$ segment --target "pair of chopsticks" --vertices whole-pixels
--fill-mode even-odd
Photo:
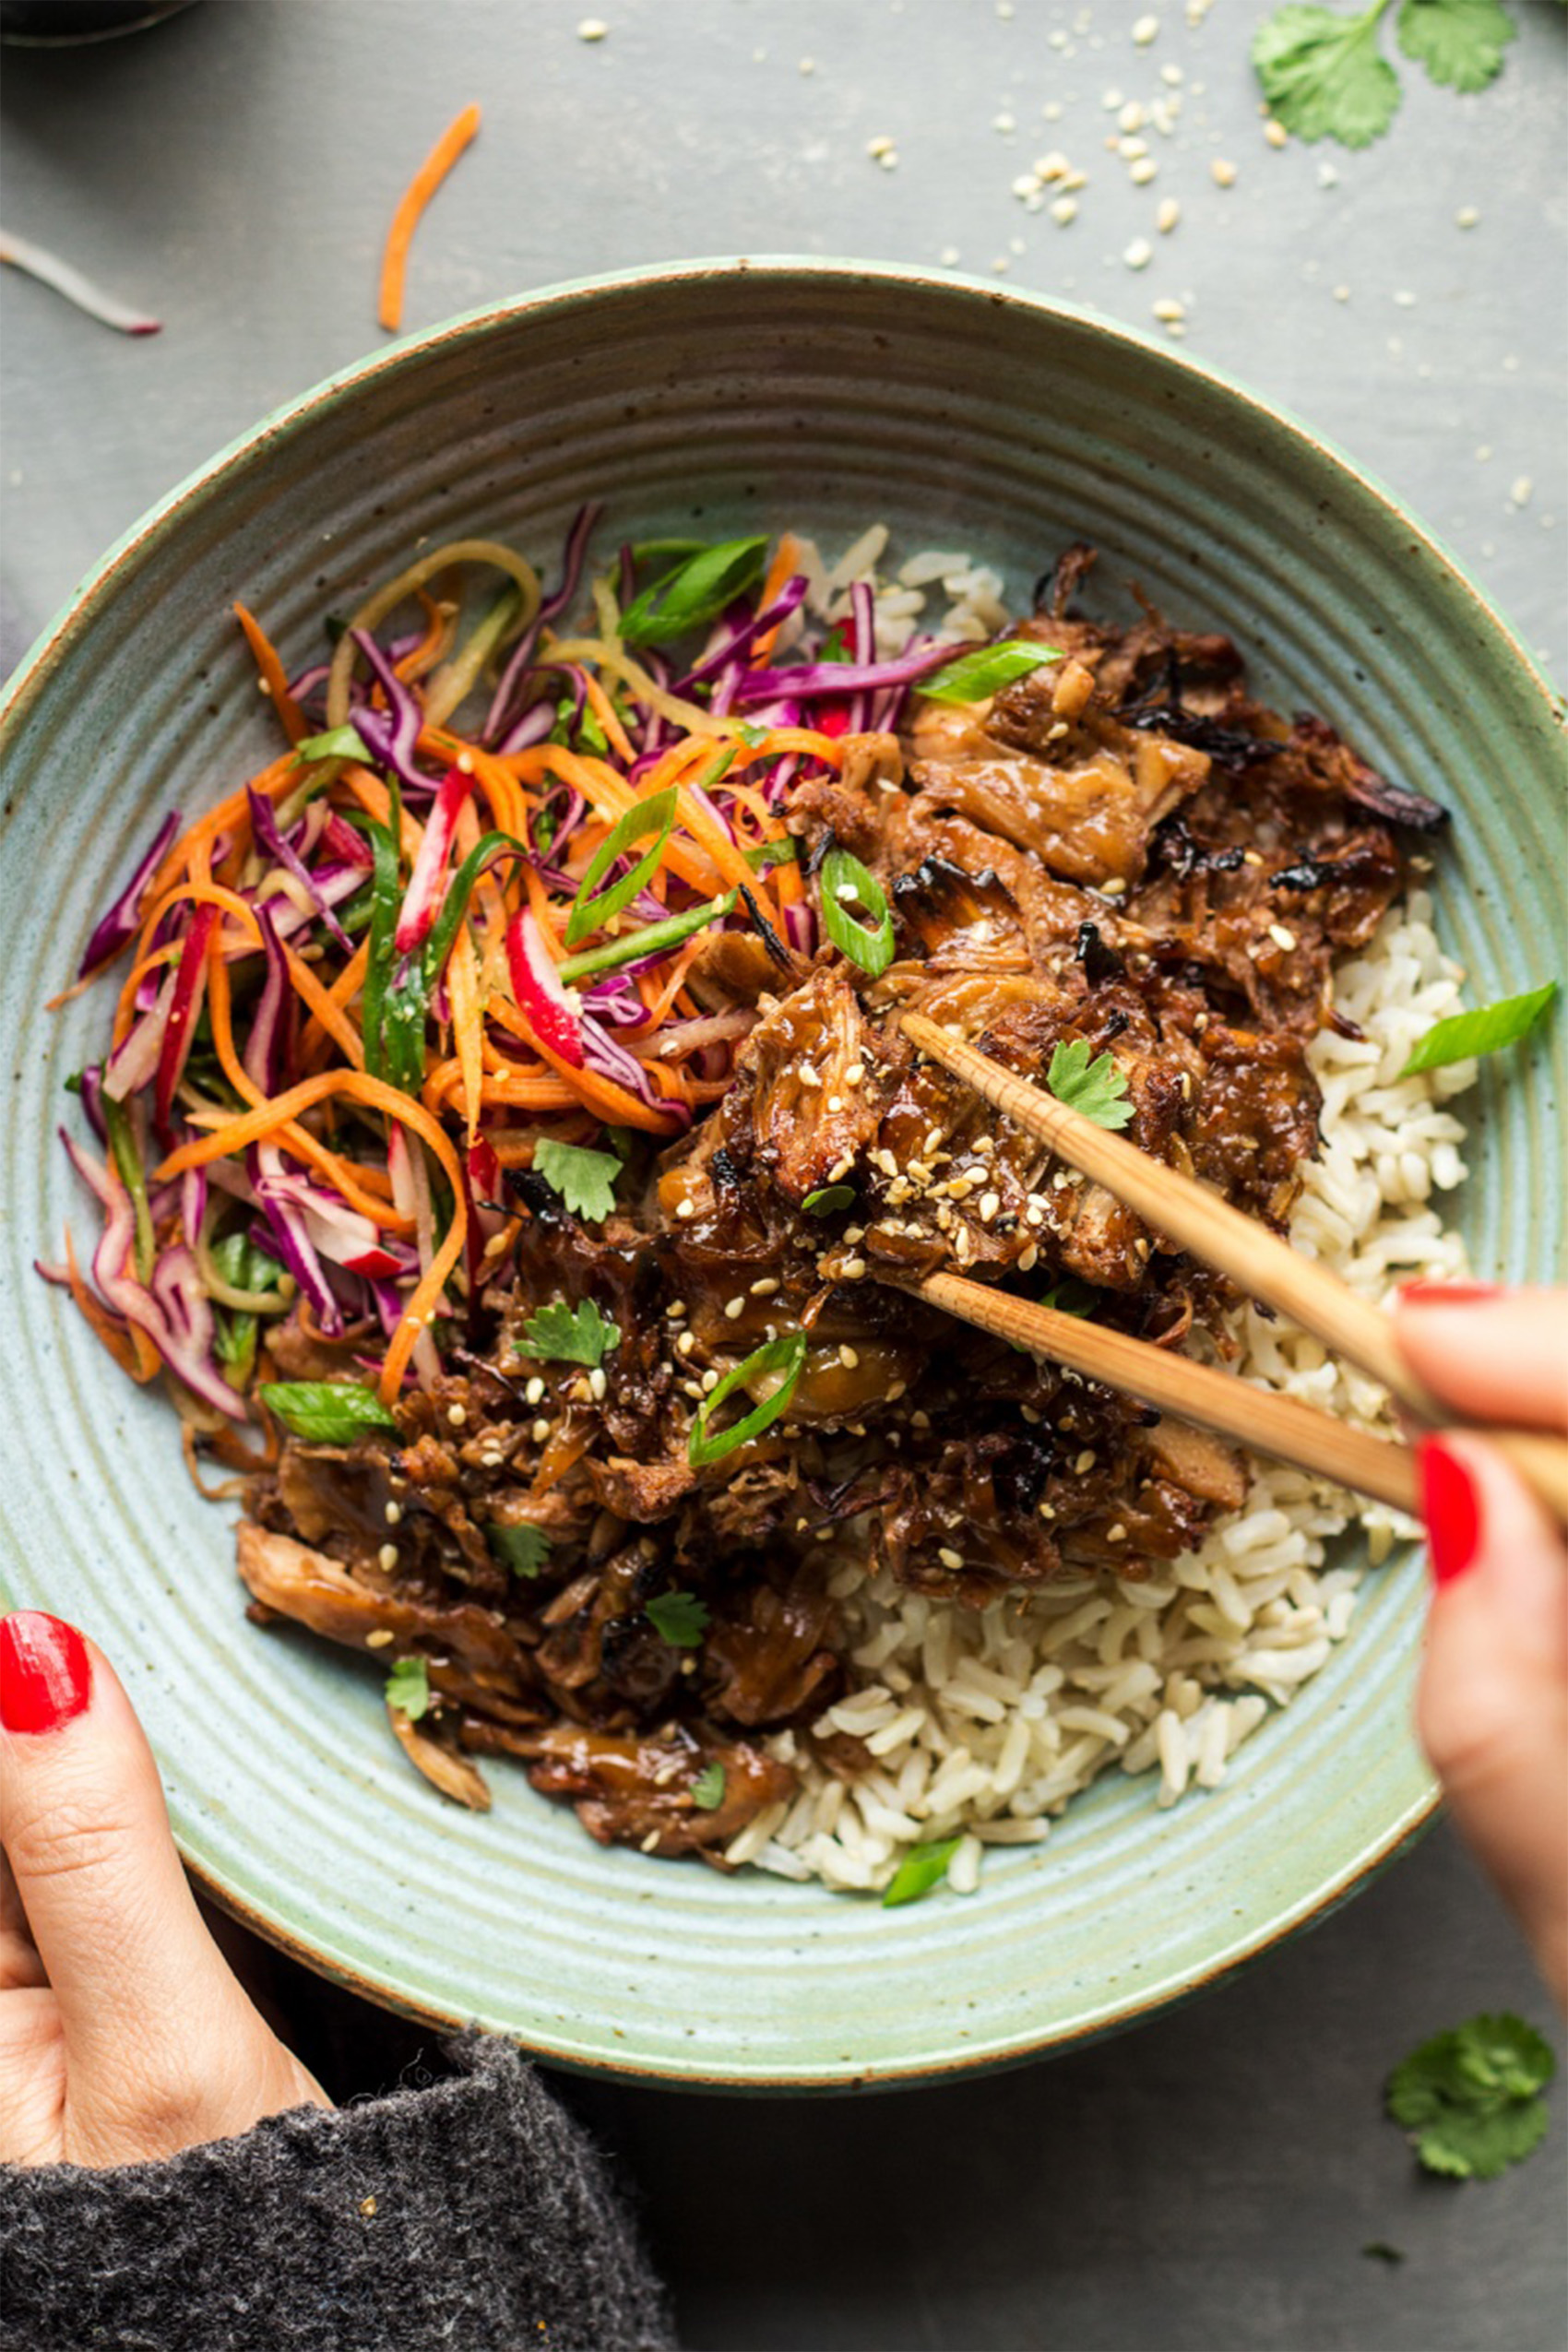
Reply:
[[[1451,1427],[1455,1417],[1412,1373],[1399,1354],[1386,1313],[1211,1191],[1039,1089],[926,1017],[911,1011],[901,1025],[912,1043],[1170,1240],[1301,1327],[1381,1384],[1420,1425]],[[1329,1414],[1161,1348],[950,1273],[938,1273],[920,1285],[922,1297],[950,1314],[1190,1422],[1411,1513],[1419,1505],[1412,1448],[1349,1427]],[[1568,1524],[1568,1442],[1540,1433],[1488,1427],[1481,1433],[1505,1455],[1559,1523]]]

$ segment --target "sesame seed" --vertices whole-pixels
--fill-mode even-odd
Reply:
[[[1053,200],[1049,208],[1051,216],[1058,224],[1064,227],[1071,224],[1077,215],[1078,206],[1075,198],[1069,195],[1064,195]]]
[[[484,1245],[483,1255],[488,1261],[503,1254],[508,1244],[508,1237],[505,1231],[500,1231],[491,1236]]]
[[[1164,298],[1152,304],[1152,315],[1163,323],[1170,324],[1177,323],[1186,318],[1185,307],[1180,301],[1173,298]]]
[[[1097,1457],[1094,1449],[1085,1448],[1075,1458],[1073,1466],[1075,1474],[1082,1476],[1094,1467]]]
[[[938,1555],[940,1562],[950,1570],[961,1570],[964,1564],[963,1555],[950,1546],[939,1547]]]
[[[385,1507],[385,1517],[387,1525],[396,1526],[400,1523],[402,1516],[402,1507],[396,1499],[389,1499]]]
[[[377,1556],[379,1565],[385,1573],[390,1574],[398,1568],[399,1555],[397,1547],[391,1541],[384,1544],[379,1548]]]
[[[865,1074],[863,1065],[855,1063],[845,1072],[843,1081],[845,1087],[851,1089],[862,1085]]]
[[[602,1367],[595,1367],[590,1372],[588,1377],[588,1386],[593,1401],[602,1402],[607,1393],[607,1378]]]
[[[922,1409],[918,1408],[909,1415],[910,1427],[922,1431],[930,1429],[931,1425],[930,1416]]]
[[[1039,1262],[1039,1246],[1031,1242],[1021,1253],[1017,1261],[1020,1270],[1027,1273],[1032,1271]]]
[[[572,1382],[567,1393],[570,1398],[575,1402],[585,1403],[591,1401],[592,1394],[588,1378],[580,1376]]]
[[[1159,18],[1152,13],[1140,17],[1134,24],[1131,36],[1134,44],[1141,47],[1148,46],[1157,39],[1159,31]]]
[[[810,1089],[820,1088],[822,1082],[818,1074],[808,1064],[798,1065],[796,1073],[797,1082],[803,1087]]]
[[[531,1435],[533,1443],[538,1445],[544,1445],[550,1438],[552,1431],[552,1425],[548,1419],[540,1417],[532,1423]]]
[[[1121,1521],[1111,1525],[1107,1531],[1107,1539],[1111,1542],[1122,1542],[1126,1539],[1127,1532],[1125,1526]]]
[[[1130,172],[1131,178],[1135,184],[1146,184],[1157,176],[1158,165],[1154,158],[1146,156],[1133,161]]]
[[[1268,935],[1272,942],[1283,951],[1288,953],[1293,951],[1297,944],[1296,935],[1286,926],[1277,921],[1268,925]]]
[[[665,1310],[666,1319],[675,1322],[683,1320],[687,1313],[687,1303],[683,1299],[671,1302]]]
[[[1148,154],[1147,142],[1137,136],[1126,136],[1118,138],[1113,142],[1115,150],[1123,160],[1131,162],[1146,158]]]
[[[1038,1506],[1038,1515],[1043,1520],[1053,1520],[1057,1515],[1054,1507],[1047,1502],[1041,1501]]]
[[[1001,1204],[999,1195],[992,1192],[982,1195],[979,1204],[979,1214],[982,1222],[989,1224],[995,1217],[1000,1209]]]
[[[743,1295],[737,1295],[730,1299],[726,1303],[724,1313],[727,1318],[732,1321],[738,1320],[744,1311],[745,1301]]]
[[[826,1110],[830,1114],[841,1112],[844,1107],[841,1097],[837,1094],[827,1096],[826,1102]]]
[[[896,1402],[902,1398],[907,1392],[907,1384],[902,1380],[896,1380],[889,1386],[886,1392],[886,1401]]]
[[[700,1402],[704,1393],[700,1384],[695,1381],[687,1381],[681,1384],[683,1393],[691,1399]]]
[[[1153,256],[1153,249],[1148,240],[1141,236],[1131,241],[1123,250],[1123,258],[1124,265],[1130,269],[1136,271],[1147,267]]]
[[[698,1385],[699,1395],[707,1396],[719,1385],[719,1375],[716,1369],[709,1367],[700,1376]]]
[[[856,1280],[863,1278],[868,1271],[867,1263],[864,1258],[857,1255],[845,1261],[841,1269],[842,1277],[847,1280]]]
[[[1038,1229],[1044,1219],[1045,1214],[1045,1205],[1038,1200],[1032,1198],[1025,1211],[1025,1221],[1029,1227]]]
[[[763,1277],[753,1282],[750,1287],[751,1295],[758,1297],[766,1297],[777,1293],[781,1286],[776,1277]]]
[[[1119,129],[1123,133],[1134,133],[1142,129],[1146,120],[1146,111],[1140,101],[1129,100],[1117,112],[1117,122]]]
[[[1456,211],[1455,218],[1455,225],[1462,230],[1468,231],[1478,225],[1480,218],[1478,208],[1467,205]]]
[[[454,1403],[447,1408],[447,1420],[449,1424],[456,1428],[461,1428],[466,1423],[467,1418],[466,1408],[460,1403]]]
[[[394,1641],[394,1634],[391,1629],[386,1627],[376,1627],[365,1635],[365,1646],[370,1649],[380,1649],[388,1645]]]
[[[684,1221],[693,1218],[695,1214],[695,1205],[689,1197],[679,1202],[675,1212],[678,1219]]]
[[[1265,123],[1264,135],[1268,144],[1275,148],[1282,148],[1288,144],[1289,135],[1282,124],[1276,119],[1272,118]]]
[[[1112,876],[1099,885],[1100,895],[1107,897],[1116,897],[1124,894],[1127,887],[1125,879],[1122,877]],[[1142,263],[1130,266],[1143,267]]]
[[[1215,184],[1221,188],[1229,188],[1234,184],[1238,177],[1238,168],[1233,162],[1222,158],[1216,158],[1211,161],[1210,173]]]
[[[859,1353],[851,1344],[842,1343],[838,1348],[839,1362],[845,1369],[851,1370],[857,1368],[860,1362]]]

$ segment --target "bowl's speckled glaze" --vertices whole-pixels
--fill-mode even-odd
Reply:
[[[993,1854],[980,1894],[891,1913],[819,1889],[602,1850],[503,1764],[488,1818],[457,1812],[411,1774],[386,1733],[375,1671],[296,1633],[247,1627],[225,1517],[189,1489],[167,1406],[125,1384],[30,1260],[89,1220],[54,1140],[65,1078],[92,1050],[107,1004],[92,994],[52,1018],[42,1005],[76,966],[95,909],[169,804],[194,814],[274,750],[229,604],[242,595],[299,664],[320,626],[430,535],[508,537],[547,567],[578,501],[600,496],[626,535],[797,524],[832,544],[883,517],[905,547],[961,544],[1003,565],[1015,599],[1068,539],[1099,542],[1104,588],[1134,577],[1172,613],[1235,634],[1265,695],[1333,716],[1374,762],[1455,811],[1437,881],[1442,926],[1482,1001],[1543,977],[1554,935],[1564,769],[1551,696],[1515,639],[1443,548],[1348,461],[1233,385],[1108,321],[975,283],[863,264],[707,262],[561,288],[460,320],[378,354],[267,421],[171,496],[105,559],[14,680],[6,706],[0,991],[15,1063],[0,1160],[5,1475],[0,1492],[0,1570],[9,1605],[46,1605],[89,1627],[116,1659],[158,1748],[184,1852],[222,1900],[316,1966],[410,2013],[487,2024],[556,2061],[699,2085],[827,2087],[896,2082],[1022,2058],[1123,2024],[1206,1984],[1341,1900],[1421,1824],[1433,1799],[1408,1727],[1423,1599],[1419,1561],[1407,1556],[1372,1577],[1353,1635],[1315,1681],[1240,1753],[1222,1789],[1158,1813],[1148,1782],[1104,1781],[1036,1848]],[[1460,1218],[1478,1267],[1512,1279],[1549,1275],[1561,1218],[1555,1117],[1568,1035],[1562,1024],[1483,1078]]]

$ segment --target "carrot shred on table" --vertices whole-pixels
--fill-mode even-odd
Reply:
[[[448,125],[410,183],[394,212],[384,253],[378,288],[378,321],[388,333],[399,332],[402,321],[407,258],[413,233],[427,206],[450,170],[478,132],[481,112],[477,104],[469,104]]]

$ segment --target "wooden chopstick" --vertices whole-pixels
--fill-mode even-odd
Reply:
[[[1415,1460],[1409,1447],[1352,1428],[1327,1413],[1274,1391],[1261,1389],[1188,1357],[953,1274],[938,1273],[921,1282],[920,1294],[943,1311],[1179,1418],[1412,1514],[1419,1508]]]
[[[1062,1159],[1099,1183],[1154,1228],[1317,1337],[1379,1382],[1420,1422],[1432,1427],[1452,1426],[1455,1417],[1404,1363],[1384,1310],[1353,1291],[1326,1267],[1298,1253],[1281,1238],[1237,1210],[1215,1193],[1020,1077],[921,1014],[905,1013],[901,1025],[914,1045],[962,1078],[1018,1125],[1050,1145]],[[1487,1428],[1483,1434],[1503,1451],[1561,1523],[1568,1524],[1568,1443],[1538,1432]]]

